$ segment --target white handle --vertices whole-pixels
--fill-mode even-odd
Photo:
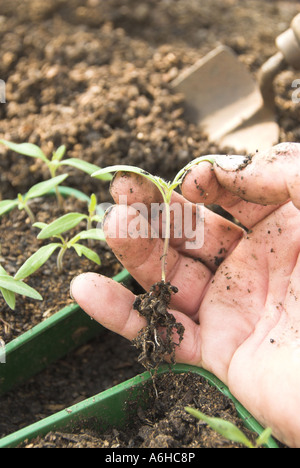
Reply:
[[[292,28],[300,46],[300,13],[296,15],[291,24],[291,28]]]
[[[293,20],[289,29],[278,36],[276,40],[276,44],[279,50],[282,54],[288,64],[297,70],[300,70],[300,14],[298,14]]]

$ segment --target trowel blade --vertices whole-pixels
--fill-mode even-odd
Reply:
[[[265,108],[261,108],[254,116],[239,127],[218,140],[218,144],[222,147],[228,147],[233,148],[238,152],[247,152],[253,154],[257,151],[265,151],[278,143],[280,134],[279,126],[276,121],[273,112]]]
[[[263,107],[263,99],[257,84],[247,69],[239,60],[237,56],[229,47],[219,46],[180,75],[171,85],[174,92],[183,94],[185,104],[186,118],[197,125],[210,141],[224,145],[228,145],[240,151],[242,146],[247,151],[253,148],[253,133],[244,131],[236,133],[233,141],[230,137],[231,132],[235,132],[237,128],[251,120],[251,126],[255,124],[255,131],[260,131],[256,126],[259,122],[255,120],[254,116],[259,116],[260,111]],[[271,136],[272,143],[277,134],[275,118],[268,114],[268,122],[259,121]],[[270,136],[262,136],[262,140],[268,140],[269,145]],[[262,141],[256,146],[261,147]],[[240,136],[244,138],[240,143]]]

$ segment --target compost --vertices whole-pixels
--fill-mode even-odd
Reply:
[[[82,430],[71,432],[52,432],[43,438],[38,438],[29,442],[26,446],[34,448],[52,448],[56,447],[69,448],[204,448],[243,448],[240,444],[230,442],[217,434],[204,424],[198,421],[186,412],[184,408],[190,406],[200,409],[208,415],[221,418],[236,424],[254,443],[255,435],[244,427],[231,400],[222,394],[201,377],[191,373],[177,374],[171,372],[157,378],[157,387],[150,390],[152,397],[146,410],[139,409],[136,416],[130,425],[122,429],[114,429],[103,434],[99,434],[94,430],[90,430],[86,427]]]
[[[185,119],[182,97],[171,92],[170,83],[178,74],[221,43],[230,46],[255,77],[260,66],[276,52],[275,37],[288,28],[291,20],[300,10],[298,1],[221,0],[50,0],[1,0],[0,25],[1,48],[0,77],[6,83],[6,103],[0,103],[0,137],[11,141],[36,143],[48,154],[62,144],[67,146],[67,157],[82,158],[101,167],[120,163],[135,165],[167,179],[195,157],[211,153],[233,153],[232,148],[220,148],[206,139],[197,128]],[[129,378],[145,369],[137,360],[139,352],[123,339],[109,333],[94,340],[52,366],[19,388],[0,398],[0,433],[2,437]],[[0,199],[15,198],[18,193],[25,193],[33,184],[46,179],[48,175],[38,162],[12,152],[0,146]],[[280,131],[280,141],[300,141],[300,106],[292,101],[291,83],[300,77],[297,73],[288,69],[279,74],[275,81],[276,110]],[[96,192],[103,201],[110,200],[107,188],[103,189],[98,182],[71,169],[68,184],[89,194]],[[12,316],[1,302],[0,321],[7,338],[13,329],[26,330],[32,324],[34,315],[48,315],[47,309],[41,313],[30,307],[26,313],[27,323],[17,325],[15,319],[19,312]],[[71,277],[90,268],[88,263],[75,263],[66,269],[70,272],[60,289],[60,305],[70,303],[69,288]],[[24,255],[20,223],[12,218],[11,232],[20,232],[18,239],[11,237],[8,254],[14,250]],[[108,256],[109,273],[118,272],[119,264],[115,264],[111,254],[106,249],[101,258]],[[159,437],[156,432],[153,444],[160,446],[174,443],[168,440],[169,434]],[[139,432],[140,443],[147,444],[146,433],[154,423]],[[53,263],[45,274],[49,290],[56,291],[50,282]],[[1,220],[1,246],[7,235],[4,229],[7,220]],[[115,440],[108,440],[107,445],[122,443],[122,435],[115,434]],[[207,409],[214,405],[216,394],[211,401],[206,391]],[[187,389],[176,392],[191,395],[192,381]],[[52,446],[59,446],[59,436],[51,439]],[[202,426],[198,424],[193,443],[197,440]],[[196,394],[189,397],[191,402],[200,397],[198,388]],[[142,293],[137,285],[132,283],[132,291]],[[22,224],[25,235],[26,221],[23,217]],[[175,444],[180,444],[178,430]],[[55,309],[52,301],[48,309]],[[163,399],[163,391],[156,405]]]

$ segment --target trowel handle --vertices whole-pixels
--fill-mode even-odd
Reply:
[[[286,31],[281,34],[277,37],[276,42],[277,47],[282,54],[286,62],[296,70],[300,70],[300,13],[294,17],[291,23],[291,27]]]

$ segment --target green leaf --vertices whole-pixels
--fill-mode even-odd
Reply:
[[[101,229],[95,228],[97,229],[91,229],[84,231],[81,232],[73,237],[68,243],[68,248],[72,247],[72,246],[80,240],[90,239],[95,240],[102,241],[106,241],[106,239],[103,230]]]
[[[0,275],[5,275],[9,276],[5,269],[1,266],[1,263],[0,266]]]
[[[26,284],[21,281],[17,280],[16,279],[6,275],[2,275],[4,276],[0,276],[0,287],[10,291],[17,294],[22,295],[29,297],[33,299],[42,300],[42,298],[40,294],[35,290]]]
[[[30,257],[26,261],[20,268],[17,272],[14,278],[17,280],[22,280],[30,276],[42,266],[47,261],[57,248],[61,247],[61,244],[57,243],[52,243],[42,247]]]
[[[115,165],[113,166],[109,166],[105,168],[99,170],[92,174],[92,178],[93,177],[101,179],[104,175],[108,173],[125,172],[131,172],[143,176],[149,180],[158,188],[162,195],[165,202],[166,202],[166,189],[168,192],[168,186],[166,182],[159,178],[154,176],[148,172],[137,167],[128,165]]]
[[[59,185],[58,190],[62,196],[67,197],[74,197],[81,201],[89,203],[90,201],[90,197],[84,193],[79,190],[75,189],[71,187],[61,186],[60,187]],[[52,191],[53,195],[54,194],[56,193]]]
[[[44,228],[42,230],[38,236],[38,239],[46,239],[51,237],[56,236],[73,228],[77,226],[83,219],[87,219],[89,217],[83,214],[77,213],[69,213],[57,219],[48,225]]]
[[[99,223],[102,222],[104,215],[104,211],[103,209],[103,214],[101,215],[94,215],[91,219],[92,223],[93,222]]]
[[[7,212],[14,208],[19,204],[19,200],[4,200],[0,202],[0,216],[1,216]]]
[[[18,144],[1,139],[0,142],[6,146],[10,149],[20,154],[28,156],[35,158],[41,159],[45,162],[49,162],[46,156],[40,148],[36,145],[29,143],[24,143]]]
[[[102,229],[94,228],[96,229],[90,229],[82,232],[78,234],[78,238],[81,240],[86,239],[90,239],[102,241],[106,241],[106,239],[104,233]]]
[[[179,184],[181,183],[183,178],[186,174],[192,167],[197,165],[201,163],[202,162],[208,162],[213,165],[215,161],[215,155],[204,155],[206,156],[201,156],[191,161],[183,168],[178,172],[173,181]]]
[[[15,293],[4,288],[0,288],[0,292],[1,292],[5,301],[9,307],[13,310],[15,310],[16,297]]]
[[[0,288],[0,292],[1,292],[5,301],[12,310],[16,309],[15,308],[15,304],[16,300],[15,293],[12,292],[4,288]],[[0,265],[0,275],[8,276],[9,277],[8,273],[6,272],[4,268]]]
[[[95,212],[97,204],[97,199],[95,194],[92,194],[91,197],[88,209],[90,215],[91,215]]]
[[[93,251],[87,247],[79,244],[74,244],[72,247],[74,248],[76,252],[80,257],[83,255],[90,260],[99,265],[101,264],[101,261],[98,255]]]
[[[241,430],[237,428],[234,424],[228,421],[223,420],[220,418],[209,417],[204,414],[198,410],[191,408],[185,408],[187,412],[188,412],[195,417],[205,422],[214,430],[227,439],[244,445],[248,448],[253,448],[253,446],[249,440]]]
[[[272,429],[270,428],[266,428],[259,436],[256,440],[256,446],[259,447],[268,443],[269,438],[270,438],[272,433]]]
[[[99,169],[92,173],[92,177],[98,178],[102,178],[102,176],[109,173],[122,172],[132,172],[141,175],[149,177],[152,181],[155,177],[146,171],[143,170],[137,167],[128,165],[115,165],[113,166],[108,166],[105,168]]]
[[[25,200],[26,200],[42,196],[50,191],[58,185],[62,183],[68,176],[68,174],[63,174],[65,175],[60,175],[43,182],[39,183],[35,185],[29,190],[25,196]]]
[[[47,223],[39,222],[37,222],[33,224],[32,227],[35,227],[42,230],[44,228],[48,226]]]
[[[61,145],[53,154],[52,160],[61,161],[61,160],[64,156],[66,151],[66,147],[65,145]]]
[[[91,175],[99,169],[99,167],[86,161],[76,158],[70,158],[61,162],[61,165],[66,165],[71,166],[80,170],[90,175]],[[106,174],[106,175],[100,178],[103,180],[111,180],[111,176]]]

